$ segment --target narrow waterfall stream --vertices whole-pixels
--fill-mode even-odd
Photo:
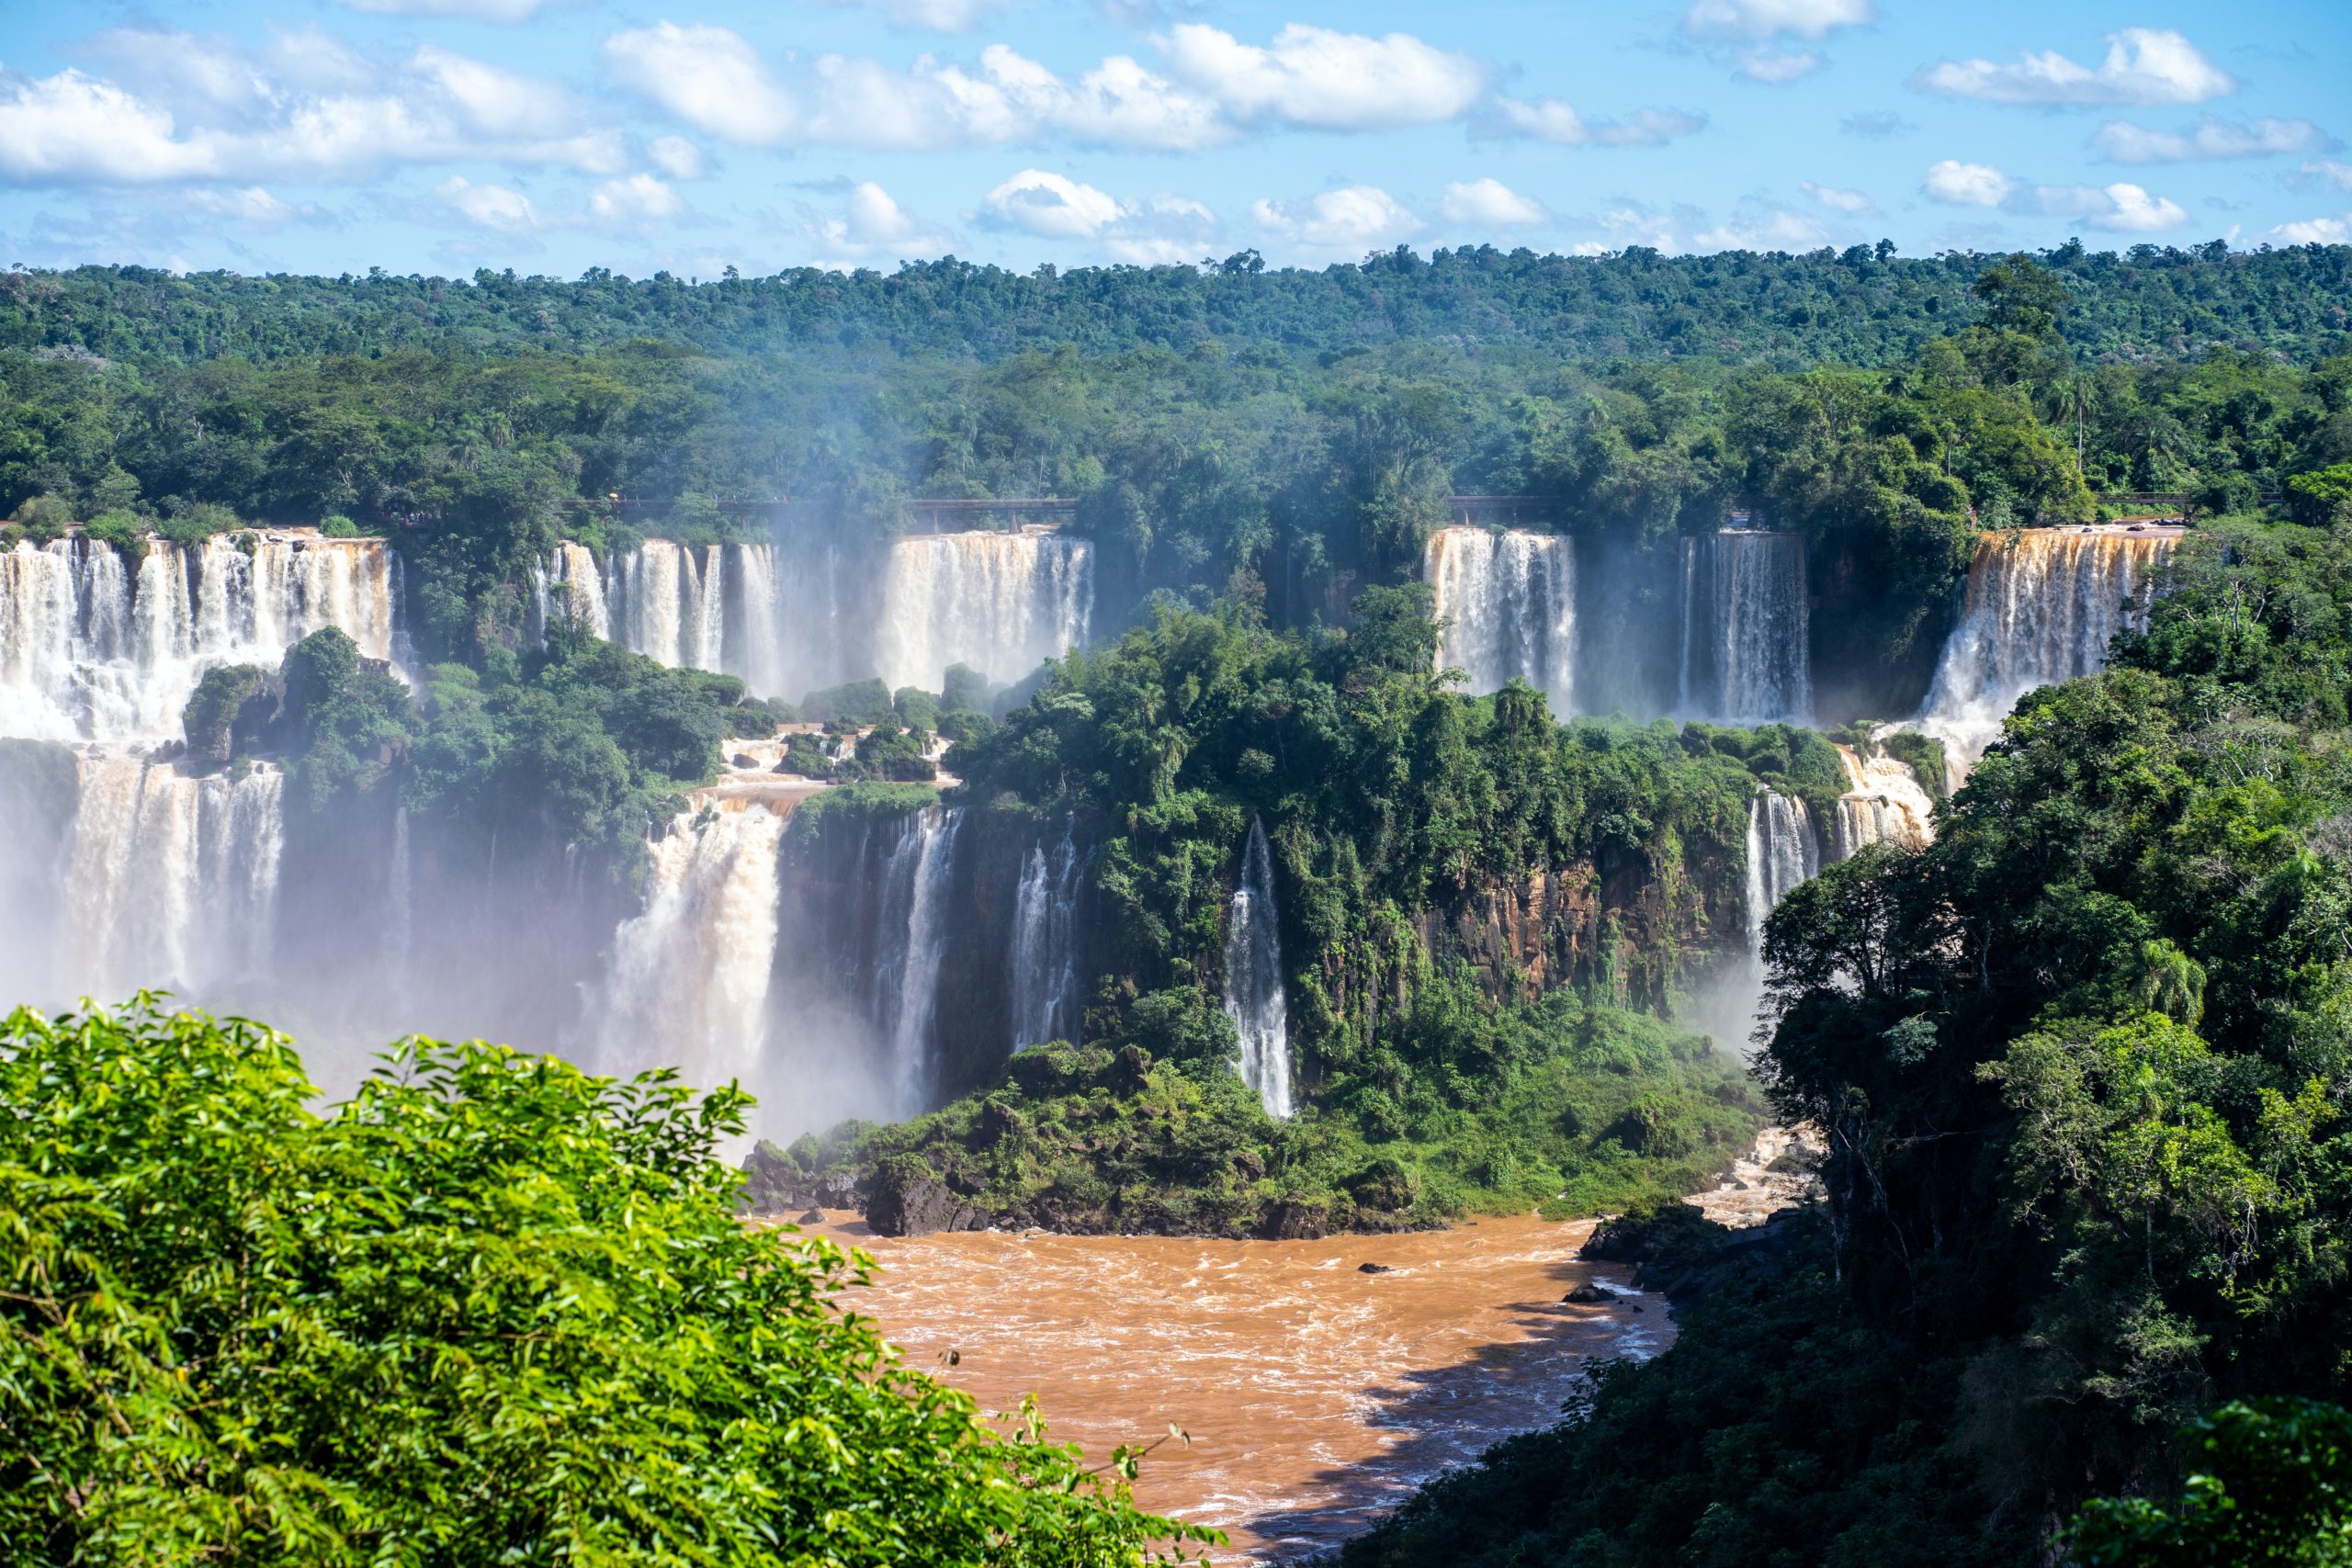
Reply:
[[[1809,722],[1812,710],[1809,605],[1805,569],[1805,541],[1800,535],[1736,528],[1721,530],[1712,536],[1716,712],[1724,722],[1743,725]]]
[[[965,816],[961,810],[934,806],[906,818],[882,870],[883,908],[879,951],[874,975],[873,1010],[887,1041],[899,1115],[912,1115],[928,1107],[937,1073],[933,1033],[947,931],[947,889],[954,874],[956,840]]]
[[[1564,717],[1573,710],[1577,645],[1573,541],[1568,536],[1456,525],[1433,531],[1427,545],[1424,573],[1433,591],[1433,612],[1443,625],[1438,656],[1439,669],[1462,669],[1467,692],[1490,693],[1516,678],[1546,693],[1554,714]]]
[[[1751,798],[1747,838],[1747,911],[1751,950],[1760,954],[1765,919],[1789,892],[1820,871],[1820,847],[1808,809],[1801,798],[1770,790],[1758,790]]]
[[[1293,1110],[1289,1043],[1280,948],[1279,918],[1269,843],[1261,819],[1253,818],[1244,853],[1241,877],[1231,899],[1225,952],[1226,1009],[1240,1036],[1239,1071],[1272,1117],[1287,1120]]]
[[[1027,856],[1016,897],[1009,963],[1012,1049],[1057,1040],[1076,1042],[1080,1032],[1080,983],[1078,903],[1087,863],[1068,828],[1050,850],[1041,840]]]

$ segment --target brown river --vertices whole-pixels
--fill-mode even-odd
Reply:
[[[1190,1433],[1189,1448],[1170,1442],[1144,1461],[1136,1501],[1151,1510],[1228,1531],[1232,1545],[1210,1553],[1216,1562],[1295,1562],[1360,1532],[1430,1477],[1471,1460],[1496,1439],[1554,1421],[1589,1357],[1651,1356],[1673,1336],[1665,1301],[1634,1292],[1623,1269],[1575,1260],[1590,1223],[1548,1224],[1530,1216],[1488,1218],[1440,1232],[1293,1242],[967,1233],[880,1239],[842,1213],[824,1232],[869,1251],[882,1267],[876,1285],[847,1296],[845,1305],[876,1320],[910,1362],[971,1392],[986,1411],[1013,1410],[1025,1393],[1038,1395],[1056,1440],[1079,1442],[1098,1461],[1120,1443],[1151,1441],[1172,1423]],[[1626,1293],[1608,1304],[1566,1304],[1562,1295],[1589,1280]]]

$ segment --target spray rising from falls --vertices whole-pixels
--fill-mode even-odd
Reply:
[[[112,998],[141,986],[209,996],[266,976],[283,829],[281,773],[260,767],[241,779],[185,777],[170,766],[121,756],[90,756],[78,760],[78,798],[66,856],[68,951],[57,991]]]
[[[2027,691],[2097,672],[2105,665],[2109,646],[2119,630],[2145,624],[2146,599],[2178,536],[2111,530],[2036,530],[2012,536],[1981,535],[1972,562],[1962,619],[1946,643],[1922,717],[1921,729],[1943,740],[1956,765],[1964,769],[1998,738],[2002,722]]]
[[[767,1033],[768,998],[778,931],[779,852],[786,817],[753,804],[736,810],[701,806],[674,818],[669,833],[650,847],[646,907],[618,928],[603,1001],[597,1054],[600,1070],[624,1074],[673,1066],[687,1084],[703,1089],[755,1078]]]
[[[1808,722],[1812,707],[1808,594],[1804,538],[1801,535],[1725,528],[1710,538],[1716,714],[1730,723]],[[1687,694],[1693,682],[1686,671],[1680,683]],[[1686,632],[1683,644],[1688,650],[1693,638]],[[1696,608],[1686,600],[1686,616]]]
[[[1474,694],[1492,693],[1515,677],[1545,692],[1555,714],[1570,712],[1576,652],[1574,542],[1566,536],[1455,525],[1432,532],[1425,554],[1425,576],[1433,588],[1435,615],[1448,624],[1438,652],[1438,667],[1463,669],[1467,689]]]
[[[1031,849],[1016,895],[1013,927],[1008,962],[1012,1049],[1056,1040],[1077,1042],[1080,1032],[1080,989],[1078,907],[1086,863],[1068,829],[1050,852],[1043,842]]]
[[[880,674],[893,689],[910,685],[938,691],[947,667],[961,662],[998,681],[1018,680],[1040,663],[1086,644],[1092,610],[1092,546],[1091,541],[1035,531],[974,532],[902,538],[891,546],[876,654]]]
[[[1225,952],[1226,1009],[1239,1033],[1241,1052],[1239,1068],[1246,1082],[1258,1092],[1268,1113],[1281,1120],[1292,1115],[1291,1077],[1279,937],[1279,919],[1270,848],[1261,820],[1253,818],[1243,858],[1243,874],[1232,898]]]
[[[56,740],[148,744],[179,738],[181,711],[207,669],[237,662],[276,667],[295,641],[331,625],[350,634],[366,658],[398,657],[401,559],[379,539],[326,539],[305,530],[272,530],[214,537],[192,547],[153,539],[126,555],[100,542],[77,537],[0,552],[0,735]]]
[[[1803,799],[1770,790],[1759,790],[1752,796],[1747,836],[1747,911],[1751,950],[1760,953],[1765,919],[1789,892],[1820,870],[1819,843]]]

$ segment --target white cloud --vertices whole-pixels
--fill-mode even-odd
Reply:
[[[1702,252],[1735,250],[1793,252],[1815,248],[1827,243],[1827,231],[1817,219],[1780,208],[1759,215],[1740,219],[1692,234],[1690,249]]]
[[[1529,138],[1566,146],[1657,147],[1674,138],[1696,133],[1707,124],[1703,116],[1645,107],[1621,119],[1588,120],[1564,100],[1549,96],[1532,101],[1498,97],[1493,130],[1501,134]]]
[[[1356,130],[1445,121],[1465,112],[1485,90],[1489,72],[1468,56],[1439,50],[1402,32],[1374,38],[1295,23],[1285,26],[1265,49],[1242,43],[1229,33],[1201,24],[1186,22],[1154,39],[1176,76],[1221,104],[1234,118],[1337,130]]]
[[[472,129],[487,136],[527,140],[564,136],[577,127],[581,117],[565,91],[554,84],[526,77],[428,44],[415,53],[410,67],[417,75],[439,87]]]
[[[1953,205],[1994,208],[2022,214],[2082,219],[2090,228],[2111,232],[2152,232],[2177,228],[2187,222],[2188,215],[2176,201],[2154,195],[2139,185],[2122,182],[2103,186],[2028,185],[1990,166],[1945,160],[1930,167],[1921,188],[1932,199]]]
[[[2330,160],[2312,160],[2301,164],[2301,174],[2320,177],[2346,192],[2352,192],[2352,164]]]
[[[541,217],[527,197],[512,188],[495,185],[478,186],[454,174],[436,186],[435,193],[444,207],[471,225],[511,235],[529,235],[543,226]]]
[[[1683,17],[1686,29],[1695,36],[1765,38],[1781,32],[1817,39],[1838,27],[1867,25],[1876,19],[1872,0],[1696,0]]]
[[[217,149],[175,138],[173,116],[142,102],[111,84],[70,69],[46,78],[14,81],[0,99],[0,175],[24,183],[89,181],[104,184],[134,184],[215,175],[220,168]]]
[[[1118,200],[1098,188],[1047,171],[1025,169],[991,190],[984,200],[985,210],[1004,225],[1035,236],[1060,239],[1095,239],[1117,220],[1122,210]]]
[[[1818,51],[1781,50],[1764,45],[1742,51],[1736,57],[1736,68],[1740,75],[1767,85],[1781,85],[1792,84],[1816,71],[1827,62]]]
[[[926,259],[944,254],[952,240],[946,231],[910,214],[877,184],[868,181],[852,186],[841,213],[821,219],[813,226],[825,265],[846,265],[877,258],[895,260]]]
[[[1372,249],[1385,249],[1410,237],[1425,227],[1421,220],[1385,191],[1369,185],[1330,189],[1302,200],[1256,200],[1251,207],[1252,219],[1263,231],[1310,250],[1354,254]]]
[[[2311,244],[2333,245],[2352,243],[2352,215],[2287,222],[2271,229],[2265,237],[2275,244],[2290,246]]]
[[[1140,201],[1124,201],[1096,187],[1058,174],[1033,168],[1022,171],[991,190],[983,201],[983,220],[989,225],[1047,239],[1084,241],[1098,243],[1113,259],[1144,265],[1182,264],[1197,258],[1204,246],[1214,243],[1219,226],[1212,209],[1191,198],[1164,192]]]
[[[1878,210],[1874,202],[1867,194],[1858,190],[1839,188],[1810,180],[1801,181],[1801,187],[1819,204],[1835,211],[1854,216],[1875,215]]]
[[[2054,51],[2023,54],[2015,64],[2002,65],[1984,59],[1940,62],[1915,77],[1914,86],[1936,94],[2009,104],[2043,105],[2183,105],[2201,103],[2236,91],[2237,81],[2205,58],[2181,32],[2132,27],[2107,36],[2108,52],[2099,67],[2086,67]]]
[[[2329,138],[2309,120],[2263,118],[2250,122],[2231,122],[2208,114],[2186,132],[2162,131],[2119,120],[2107,123],[2091,138],[2091,148],[2111,162],[2137,164],[2235,159],[2320,151],[2332,144]]]
[[[683,27],[665,20],[650,28],[624,29],[608,36],[602,48],[605,63],[616,79],[655,101],[679,118],[708,133],[742,145],[769,145],[786,141],[799,128],[798,109],[750,42],[728,28],[705,25]]]
[[[591,193],[588,206],[589,217],[602,223],[644,223],[673,219],[685,212],[685,204],[672,186],[652,175],[640,173],[627,177],[601,182]]]
[[[2008,198],[2014,186],[2008,177],[1994,167],[1946,159],[1930,166],[1923,183],[1923,191],[1932,199],[1956,205],[1998,207]]]
[[[1500,229],[1542,224],[1550,217],[1544,204],[1513,190],[1490,176],[1465,182],[1449,182],[1443,188],[1440,209],[1443,217],[1452,222],[1486,229]]]
[[[531,19],[549,0],[343,0],[353,10],[369,13],[440,17],[458,17],[503,23],[516,23]]]
[[[707,160],[701,148],[683,136],[666,135],[653,139],[647,146],[647,157],[657,168],[673,179],[689,181],[700,178],[707,171]]]
[[[187,203],[196,209],[223,220],[265,228],[277,228],[316,212],[311,208],[297,209],[258,185],[239,189],[195,189],[187,193]]]

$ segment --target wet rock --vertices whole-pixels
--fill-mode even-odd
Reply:
[[[866,1201],[865,1221],[875,1235],[888,1236],[916,1236],[941,1232],[985,1229],[989,1217],[986,1213],[952,1190],[944,1180],[933,1175],[906,1176],[886,1169],[877,1173]]]
[[[1371,1262],[1360,1264],[1357,1270],[1361,1274],[1383,1274],[1395,1271],[1392,1267]]]
[[[746,752],[738,752],[731,757],[729,763],[730,767],[740,770],[757,769],[760,765],[757,760]]]
[[[1612,1303],[1618,1299],[1615,1292],[1590,1283],[1585,1283],[1577,1286],[1566,1292],[1562,1299],[1565,1303],[1586,1304],[1598,1304]]]
[[[795,1223],[803,1225],[812,1225],[825,1223],[825,1216],[820,1209],[812,1208],[800,1215]]]
[[[1269,1205],[1260,1227],[1261,1237],[1272,1240],[1302,1240],[1321,1239],[1329,1234],[1330,1218],[1328,1207],[1324,1203],[1295,1200],[1281,1200]]]

